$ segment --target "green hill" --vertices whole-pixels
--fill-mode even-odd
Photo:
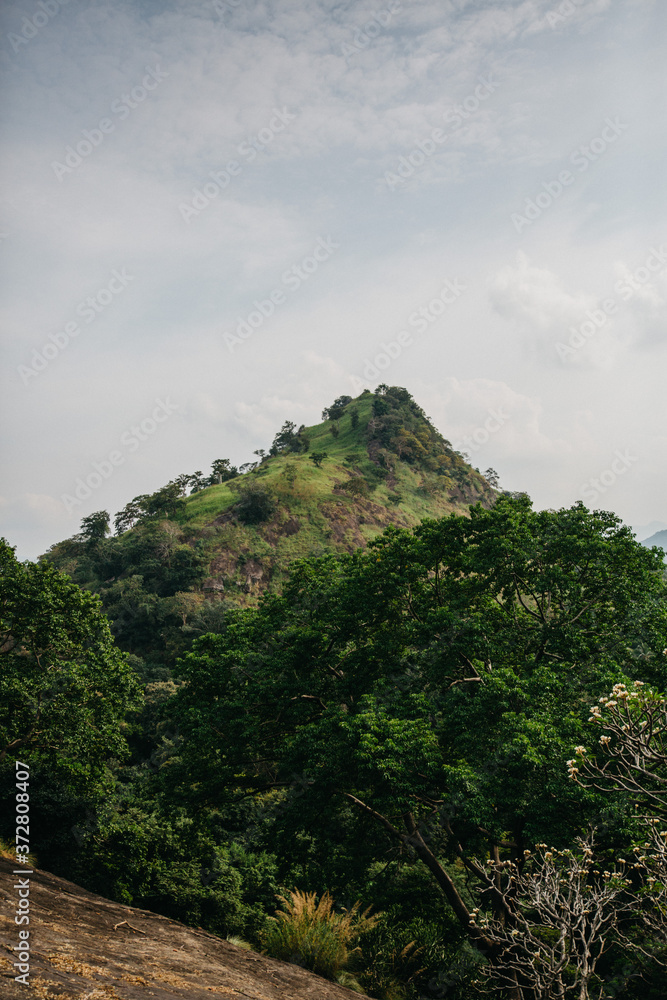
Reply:
[[[667,529],[660,530],[648,538],[641,541],[642,545],[648,548],[655,546],[661,547],[667,554]],[[667,560],[667,555],[665,557]]]
[[[211,478],[224,480],[204,487],[201,475],[179,477],[154,494],[137,497],[116,517],[119,534],[105,538],[108,515],[103,511],[84,520],[82,534],[53,546],[44,558],[69,573],[78,584],[100,594],[122,647],[145,656],[147,634],[214,630],[222,614],[221,603],[254,604],[262,591],[280,588],[291,562],[302,557],[355,550],[390,525],[412,527],[425,518],[465,512],[471,503],[492,504],[496,493],[488,481],[468,465],[435,428],[405,388],[381,386],[373,393],[366,391],[355,399],[341,397],[325,410],[321,424],[299,428],[287,421],[268,450],[241,475],[224,460],[216,460]],[[195,492],[185,497],[186,483],[195,480]],[[174,635],[174,655],[181,644]]]

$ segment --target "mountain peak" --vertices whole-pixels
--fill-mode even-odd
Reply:
[[[470,503],[492,504],[496,494],[490,483],[467,463],[435,427],[405,388],[381,385],[373,392],[366,390],[356,397],[340,396],[323,409],[321,423],[308,427],[286,420],[269,448],[255,451],[258,460],[234,469],[226,459],[215,460],[211,476],[180,476],[153,494],[136,497],[116,517],[117,536],[104,539],[109,517],[105,511],[83,521],[100,520],[96,528],[52,547],[47,558],[73,574],[78,583],[98,591],[131,577],[141,579],[141,586],[163,596],[192,591],[210,599],[224,595],[238,603],[253,602],[261,591],[279,589],[293,560],[305,556],[354,551],[391,525],[410,528],[426,518],[466,512]]]

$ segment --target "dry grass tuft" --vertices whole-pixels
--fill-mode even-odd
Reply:
[[[360,902],[355,903],[351,909],[336,913],[333,899],[326,891],[317,903],[316,893],[306,893],[296,890],[285,896],[278,897],[283,907],[271,920],[271,925],[264,935],[263,942],[265,951],[275,958],[296,963],[328,979],[335,980],[337,975],[344,970],[349,960],[356,950],[354,943],[359,937],[373,928],[379,918],[369,915],[370,907],[360,913]]]

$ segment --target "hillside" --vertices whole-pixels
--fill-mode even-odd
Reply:
[[[156,493],[135,498],[116,517],[117,535],[106,538],[107,511],[90,516],[86,532],[54,545],[44,558],[69,574],[80,586],[100,594],[120,645],[129,652],[154,658],[157,645],[170,646],[160,662],[167,663],[183,648],[184,632],[216,631],[222,601],[253,606],[263,591],[280,589],[291,564],[298,558],[354,551],[391,525],[410,528],[424,519],[466,512],[471,502],[491,506],[497,494],[487,480],[467,464],[436,429],[405,389],[381,386],[373,393],[366,391],[355,399],[342,396],[324,411],[322,423],[303,428],[286,421],[267,453],[259,449],[257,461],[241,474],[225,460],[214,461],[212,477],[180,475]]]
[[[641,542],[642,545],[648,548],[655,546],[661,547],[667,553],[667,529],[664,529],[655,533],[651,536]]]
[[[30,877],[30,995],[48,1000],[84,997],[94,1000],[139,1000],[150,997],[161,1000],[186,997],[195,1000],[206,997],[245,998],[249,1000],[344,1000],[359,995],[302,969],[238,947],[222,939],[150,912],[115,903],[44,871],[35,870]],[[15,983],[11,955],[18,938],[12,915],[16,907],[14,862],[0,857],[0,897],[5,905],[0,920],[2,947],[0,959],[1,994],[9,1000],[19,1000],[26,995],[26,986]]]
[[[485,480],[464,462],[421,414],[412,412],[406,399],[393,409],[389,408],[394,399],[389,393],[380,397],[367,393],[346,406],[340,418],[300,430],[298,437],[307,444],[308,452],[289,448],[262,461],[257,470],[218,486],[212,486],[189,499],[183,525],[193,532],[216,529],[214,548],[218,550],[211,563],[211,577],[203,585],[243,594],[279,584],[293,559],[330,551],[352,551],[383,531],[390,523],[410,528],[426,517],[438,517],[465,509],[469,503],[489,499],[492,494]],[[261,524],[242,523],[238,515],[239,494],[249,483],[272,492],[278,504],[273,515]],[[327,456],[317,468],[311,456],[323,453]],[[378,403],[387,405],[387,413],[378,415]]]

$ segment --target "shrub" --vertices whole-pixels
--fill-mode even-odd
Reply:
[[[346,482],[338,485],[336,488],[346,492],[356,499],[369,497],[370,489],[368,484],[364,478],[360,476],[354,476]]]
[[[262,936],[262,943],[265,952],[277,959],[295,962],[321,976],[333,980],[344,970],[356,949],[353,945],[355,941],[374,927],[378,917],[369,917],[369,909],[359,913],[359,901],[350,909],[339,913],[335,911],[333,898],[326,892],[316,902],[316,894],[293,890],[288,897],[279,896],[283,909],[276,912],[276,916],[269,919],[269,926]]]
[[[276,502],[274,497],[266,488],[254,483],[248,483],[240,492],[240,498],[236,505],[236,510],[239,520],[245,524],[256,524],[268,520],[276,510]]]
[[[344,395],[337,398],[331,406],[326,408],[322,412],[322,420],[338,420],[343,415],[348,404],[352,402],[352,398],[348,395]]]

